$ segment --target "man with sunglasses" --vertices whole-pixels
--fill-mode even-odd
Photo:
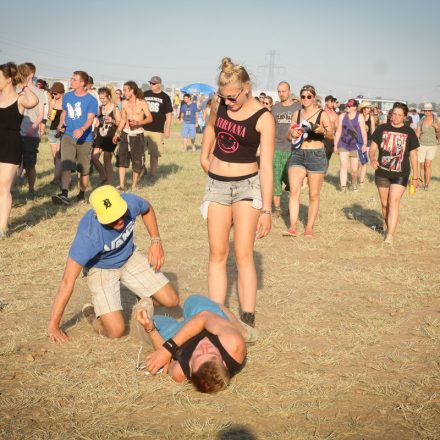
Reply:
[[[183,151],[186,152],[188,139],[190,139],[192,147],[192,151],[195,152],[196,151],[195,147],[196,129],[198,125],[198,107],[196,103],[192,102],[191,96],[189,93],[185,93],[183,98],[184,102],[181,106],[180,115],[183,121],[183,127],[182,125],[181,135],[183,139]]]
[[[161,90],[162,80],[159,76],[154,76],[149,80],[150,90],[144,92],[144,97],[148,104],[153,120],[152,122],[144,126],[144,132],[147,150],[150,156],[150,176],[153,180],[156,176],[158,165],[158,159],[161,155],[159,150],[163,148],[163,138],[168,139],[170,136],[171,118],[173,110],[171,100],[168,94]]]
[[[94,190],[90,196],[91,209],[84,215],[79,224],[75,238],[70,249],[63,277],[53,304],[48,331],[51,340],[57,342],[68,342],[68,337],[59,326],[66,306],[73,292],[76,280],[83,269],[89,289],[92,293],[93,305],[84,305],[83,310],[84,315],[95,331],[110,338],[119,338],[125,333],[125,324],[122,309],[120,290],[120,282],[141,299],[140,307],[147,309],[152,316],[153,306],[151,296],[162,305],[170,307],[178,305],[179,301],[177,294],[167,278],[159,270],[164,262],[164,253],[154,210],[149,202],[133,194],[127,193],[120,194],[113,186],[105,185]],[[146,257],[135,246],[133,240],[134,226],[137,216],[140,216],[151,238],[151,243]]]

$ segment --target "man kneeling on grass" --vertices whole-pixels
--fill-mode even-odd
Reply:
[[[125,324],[122,312],[120,289],[120,282],[141,298],[144,307],[152,306],[152,297],[164,306],[173,307],[179,304],[179,298],[168,280],[159,270],[164,262],[164,255],[155,214],[153,208],[149,202],[133,194],[120,194],[113,186],[107,185],[95,189],[90,196],[90,203],[93,209],[89,210],[80,221],[75,238],[69,252],[64,275],[53,303],[48,332],[51,339],[58,342],[68,341],[68,337],[59,327],[66,306],[72,294],[76,280],[83,269],[93,298],[93,306],[89,304],[83,307],[83,314],[97,332],[111,338],[119,338],[125,333]],[[141,216],[151,238],[151,243],[148,253],[148,258],[135,248],[133,237],[135,219]]]
[[[140,325],[140,334],[144,342],[151,342],[156,351],[147,356],[146,365],[151,374],[156,374],[162,367],[177,383],[189,379],[199,392],[212,393],[225,389],[229,383],[231,377],[237,373],[243,368],[247,351],[245,342],[255,342],[257,335],[255,329],[245,325],[241,325],[235,316],[226,308],[201,295],[191,295],[185,302],[183,308],[183,321],[178,322],[173,318],[165,316],[152,315],[152,308],[139,308],[136,312],[136,318]]]

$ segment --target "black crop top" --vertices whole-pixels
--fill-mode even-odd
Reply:
[[[214,346],[217,347],[225,363],[231,377],[238,373],[244,367],[244,362],[241,364],[234,360],[224,348],[221,343],[218,336],[213,334],[206,330],[190,339],[181,346],[181,353],[177,359],[186,377],[190,379],[191,375],[189,363],[191,357],[198,344],[203,338],[207,337]]]
[[[260,143],[260,134],[256,129],[257,122],[260,116],[268,110],[266,107],[259,110],[250,117],[242,121],[237,121],[230,118],[227,113],[227,106],[220,103],[218,110],[214,130],[215,128],[216,141],[213,155],[219,159],[226,162],[237,163],[251,163],[256,162],[256,153]]]
[[[324,134],[318,134],[312,131],[310,133],[309,131],[307,138],[303,140],[306,141],[319,141],[323,142],[324,138]],[[321,117],[323,110],[320,110],[317,117],[315,122],[314,125],[318,125],[320,123]],[[301,111],[299,109],[297,119],[297,123],[300,124],[301,115]],[[309,119],[307,121],[310,123]]]

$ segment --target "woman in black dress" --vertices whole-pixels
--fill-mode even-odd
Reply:
[[[27,66],[23,64],[18,66],[11,62],[0,65],[0,240],[6,237],[9,216],[12,204],[11,189],[18,168],[22,160],[22,143],[20,135],[20,127],[23,116],[24,109],[35,107],[39,102],[38,98],[32,91],[32,79],[33,75]],[[21,90],[17,94],[16,87]]]

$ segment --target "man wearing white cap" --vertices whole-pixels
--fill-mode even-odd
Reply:
[[[170,136],[171,118],[173,110],[170,96],[161,90],[162,80],[159,76],[153,76],[149,82],[151,90],[144,92],[144,96],[149,106],[153,121],[144,126],[144,132],[147,150],[150,156],[150,177],[155,178],[158,166],[158,159],[160,156],[160,150],[163,145],[163,138],[168,139]]]
[[[64,274],[54,301],[48,328],[49,337],[55,342],[63,342],[69,339],[59,326],[66,306],[73,292],[76,280],[83,269],[86,276],[88,286],[92,293],[93,305],[84,306],[83,311],[85,317],[97,332],[111,338],[119,338],[125,333],[125,324],[122,312],[120,289],[121,282],[141,299],[143,307],[152,315],[153,310],[152,297],[164,306],[172,307],[178,305],[179,301],[177,294],[167,278],[159,270],[164,262],[164,255],[155,214],[153,208],[149,202],[133,194],[126,193],[120,194],[113,186],[105,185],[94,190],[90,196],[91,209],[84,215],[79,224],[75,238],[70,249]],[[133,241],[134,224],[139,215],[152,238],[147,257],[137,250]]]

